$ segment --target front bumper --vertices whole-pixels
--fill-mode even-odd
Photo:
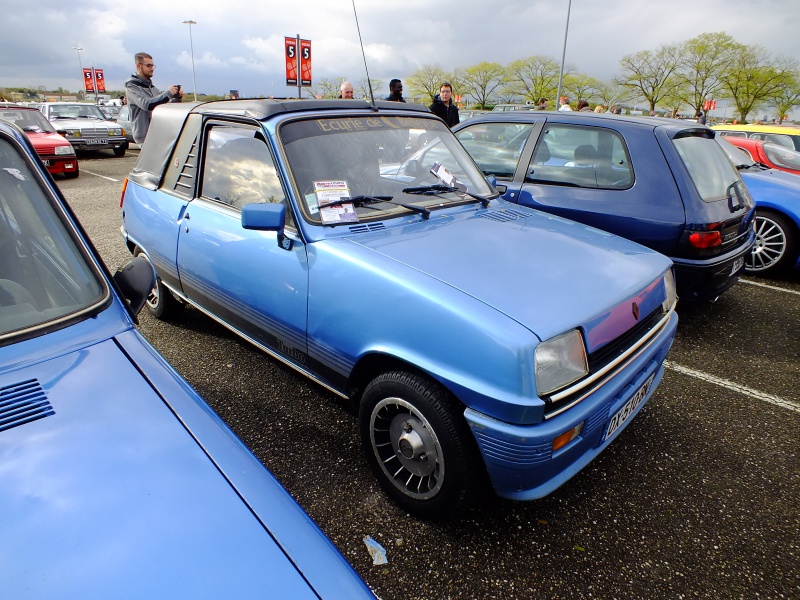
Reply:
[[[629,362],[578,404],[542,422],[532,425],[515,425],[499,421],[471,409],[465,410],[465,416],[472,430],[481,452],[491,481],[496,493],[502,497],[519,500],[530,500],[546,496],[571,478],[603,451],[635,417],[656,389],[663,375],[663,363],[674,339],[678,320],[674,311],[666,326]],[[610,421],[650,379],[649,389],[627,419],[607,439],[603,439]],[[564,446],[553,452],[553,441],[556,437],[572,430],[582,423],[580,435]]]

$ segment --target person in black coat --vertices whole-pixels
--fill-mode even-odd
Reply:
[[[431,111],[442,119],[451,128],[461,122],[460,121],[458,108],[452,98],[452,86],[447,82],[443,82],[440,87],[440,93],[435,96],[434,101],[429,107]]]

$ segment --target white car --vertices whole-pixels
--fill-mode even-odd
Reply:
[[[31,103],[52,123],[56,130],[68,140],[77,152],[109,149],[113,151],[116,156],[124,156],[127,146],[124,128],[115,122],[108,120],[97,105],[90,103],[66,102]]]

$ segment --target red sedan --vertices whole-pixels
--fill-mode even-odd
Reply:
[[[750,157],[754,161],[765,165],[771,168],[782,170],[796,174],[800,174],[800,153],[792,149],[774,143],[748,138],[733,136],[725,136],[725,140],[737,147]]]
[[[77,158],[73,147],[63,136],[56,132],[52,124],[35,108],[7,103],[1,103],[0,108],[0,118],[13,123],[23,130],[46,167],[51,174],[62,174],[67,178],[77,178],[79,174],[79,168]]]

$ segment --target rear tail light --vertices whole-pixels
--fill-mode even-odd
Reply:
[[[128,178],[126,177],[123,182],[122,190],[120,199],[120,203],[119,205],[121,209],[123,206],[125,193],[127,186],[128,182]]]
[[[689,242],[691,246],[700,249],[713,248],[722,244],[722,235],[720,231],[709,231],[705,232],[692,232],[689,236]]]

